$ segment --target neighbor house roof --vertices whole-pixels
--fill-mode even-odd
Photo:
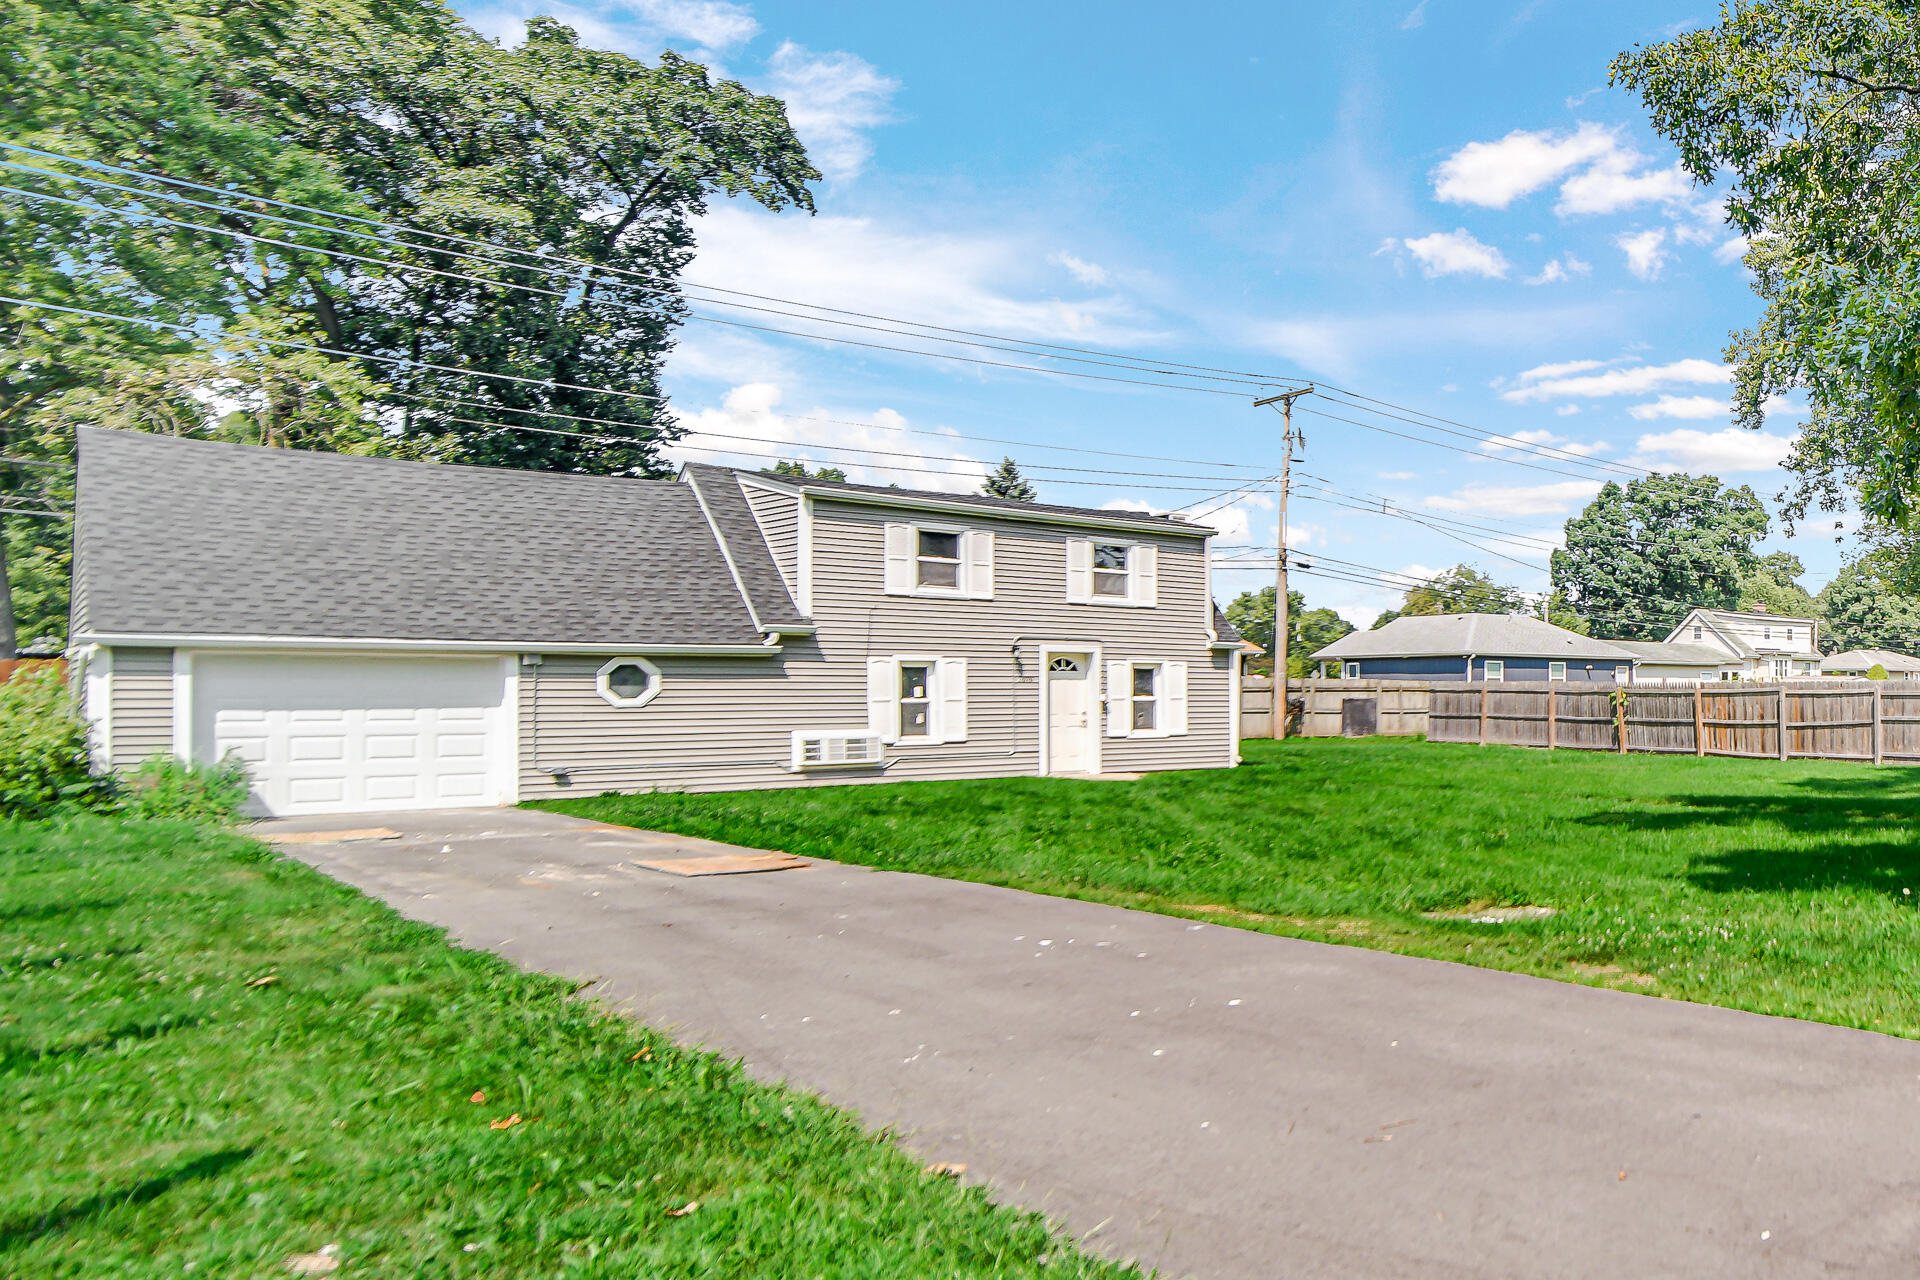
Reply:
[[[868,485],[761,471],[746,473],[763,482],[819,495],[913,507],[961,506],[989,510],[1012,517],[1041,517],[1075,524],[1102,525],[1189,536],[1208,536],[1216,531],[1174,515],[1162,515],[1123,509],[1098,509],[1019,501],[977,494],[939,492]]]
[[[95,636],[324,638],[627,646],[736,646],[764,640],[693,487],[689,484],[422,463],[169,438],[145,433],[83,429],[79,432],[74,589],[87,603],[86,632]]]
[[[1920,659],[1889,651],[1873,649],[1857,649],[1825,657],[1822,662],[1824,670],[1838,671],[1867,670],[1878,664],[1890,673],[1898,671],[1920,673]]]
[[[1703,644],[1649,641],[1614,640],[1609,643],[1629,651],[1640,663],[1660,665],[1699,666],[1717,667],[1728,661],[1729,655]]]
[[[1616,644],[1587,637],[1524,615],[1468,614],[1400,617],[1375,630],[1351,633],[1310,655],[1316,659],[1345,659],[1482,655],[1496,657],[1539,657],[1557,659],[1626,660],[1634,656]]]

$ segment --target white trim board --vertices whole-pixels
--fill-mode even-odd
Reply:
[[[527,652],[554,654],[672,656],[676,655],[761,657],[782,651],[779,643],[746,645],[581,644],[533,640],[507,641],[468,641],[425,639],[235,635],[85,633],[74,638],[75,643],[127,647],[158,647],[211,649],[253,649],[331,651],[485,653],[517,654]],[[808,634],[812,631],[784,628],[777,634]]]

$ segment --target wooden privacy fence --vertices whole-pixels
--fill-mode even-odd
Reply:
[[[1287,682],[1289,700],[1299,708],[1288,722],[1289,736],[1318,737],[1363,736],[1356,727],[1366,725],[1365,733],[1388,735],[1417,735],[1427,733],[1431,682],[1408,680],[1293,679]],[[1272,738],[1273,680],[1267,677],[1250,676],[1243,679],[1241,714],[1241,738]]]
[[[1433,684],[1427,737],[1432,741],[1777,759],[1818,758],[1871,762],[1920,763],[1920,683],[1822,680],[1816,683],[1711,683],[1690,687],[1667,685],[1587,686],[1561,683]]]

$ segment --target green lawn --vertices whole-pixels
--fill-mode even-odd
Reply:
[[[1250,743],[1238,770],[1149,775],[1139,782],[1018,779],[696,795],[627,795],[549,802],[545,807],[593,818],[882,867],[991,882],[1267,930],[1920,1037],[1920,769],[1526,750],[1373,739]],[[1492,905],[1552,907],[1551,918],[1488,924],[1423,916]]]
[[[0,1078],[9,1114],[0,1134],[0,1275],[46,1277],[269,1277],[290,1275],[285,1259],[338,1244],[338,1277],[797,1277],[1118,1276],[1132,1272],[1079,1255],[1037,1219],[993,1206],[809,1097],[750,1083],[734,1065],[672,1045],[574,998],[565,984],[444,943],[440,935],[239,837],[184,826],[84,821],[68,826],[0,825]]]

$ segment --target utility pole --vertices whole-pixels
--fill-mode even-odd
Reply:
[[[1295,437],[1291,422],[1291,413],[1295,399],[1315,391],[1310,383],[1307,387],[1254,401],[1255,408],[1279,403],[1284,422],[1282,466],[1278,499],[1275,616],[1273,645],[1274,673],[1273,735],[1275,739],[1284,739],[1286,735],[1288,666],[1290,630],[1288,587],[1287,516],[1291,458]]]

